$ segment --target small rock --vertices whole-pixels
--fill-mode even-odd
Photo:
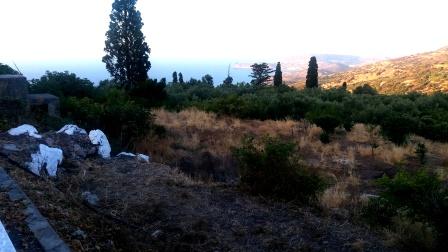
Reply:
[[[151,235],[152,238],[154,239],[158,239],[163,233],[161,230],[158,230],[154,231]]]
[[[4,144],[3,147],[4,150],[9,151],[19,151],[19,150],[15,144]]]
[[[85,232],[78,228],[78,229],[71,234],[74,238],[80,239],[84,239],[88,236],[85,233]]]
[[[83,191],[82,196],[83,200],[88,204],[92,206],[98,206],[99,204],[99,199],[97,195],[92,193],[88,191],[84,192]]]

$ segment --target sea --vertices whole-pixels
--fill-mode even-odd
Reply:
[[[214,84],[220,84],[227,77],[228,73],[234,78],[234,83],[241,82],[249,82],[251,78],[249,77],[250,69],[238,67],[232,67],[238,65],[238,62],[214,61],[178,61],[156,60],[152,60],[149,72],[149,78],[156,79],[166,78],[169,83],[172,79],[172,73],[175,71],[183,73],[184,81],[188,81],[190,78],[201,79],[202,76],[209,74],[214,78]],[[56,71],[60,72],[67,71],[71,73],[75,73],[79,78],[87,78],[97,85],[101,80],[110,79],[111,77],[107,71],[104,63],[99,60],[97,61],[84,61],[62,62],[41,62],[21,63],[17,64],[17,68],[26,76],[28,80],[37,79],[44,75],[46,71]]]

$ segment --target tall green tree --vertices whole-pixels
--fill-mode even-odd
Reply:
[[[312,56],[310,59],[306,79],[306,88],[318,88],[318,66],[317,61],[315,56]]]
[[[271,78],[270,74],[274,72],[275,71],[271,69],[267,63],[263,63],[259,64],[257,63],[253,63],[255,64],[251,65],[252,72],[249,76],[253,78],[250,83],[256,86],[265,86],[271,79]]]
[[[172,75],[172,83],[177,84],[178,82],[178,75],[176,71],[174,71]]]
[[[183,75],[180,71],[178,75],[178,80],[180,84],[183,84],[184,82]]]
[[[274,77],[274,86],[278,87],[282,85],[283,82],[282,77],[281,63],[279,61],[276,66]]]
[[[143,26],[143,24],[140,12],[135,7],[137,0],[115,0],[112,6],[112,10],[110,17],[109,29],[106,34],[105,49],[106,54],[102,60],[106,65],[107,69],[113,78],[123,87],[127,89],[132,89],[139,83],[146,81],[148,78],[148,72],[151,66],[149,59],[150,49],[148,45],[145,41],[145,37],[141,30]]]

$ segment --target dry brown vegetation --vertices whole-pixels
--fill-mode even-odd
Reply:
[[[358,204],[365,193],[371,193],[370,181],[381,176],[394,174],[399,167],[409,168],[418,167],[418,162],[415,153],[416,143],[423,143],[427,146],[429,163],[443,177],[448,177],[448,144],[434,142],[412,135],[408,145],[398,146],[381,138],[378,128],[360,124],[356,124],[349,133],[339,129],[333,137],[330,144],[322,144],[319,139],[322,129],[305,121],[295,121],[291,120],[275,121],[244,120],[222,116],[194,109],[190,109],[178,112],[171,112],[160,109],[155,111],[156,123],[166,128],[166,136],[150,135],[143,139],[137,146],[138,151],[150,153],[155,161],[178,165],[183,169],[181,160],[186,157],[191,158],[196,166],[206,151],[219,161],[214,169],[218,169],[225,174],[227,168],[235,175],[235,164],[231,153],[232,147],[239,146],[242,139],[247,135],[260,138],[268,135],[295,142],[299,148],[299,153],[304,163],[326,175],[333,185],[320,196],[319,203],[323,208],[328,209],[354,206]],[[201,169],[200,165],[195,169]]]

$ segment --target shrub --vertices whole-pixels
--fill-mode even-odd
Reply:
[[[426,157],[427,149],[424,143],[418,143],[416,148],[415,152],[419,160],[420,164],[425,164],[426,162]]]
[[[406,114],[390,113],[383,119],[381,126],[381,131],[383,135],[393,142],[398,145],[402,145],[406,142],[409,135],[412,131],[412,127],[417,124],[415,120]]]
[[[96,128],[102,128],[114,144],[124,147],[129,147],[135,138],[143,135],[149,130],[152,120],[152,115],[148,110],[132,101],[124,91],[114,88],[106,88],[100,96],[95,100],[86,97],[82,98],[71,97],[62,99],[61,109],[62,115],[71,119],[79,125],[89,129]]]
[[[363,214],[371,224],[378,224],[388,226],[393,229],[398,227],[393,222],[396,217],[405,218],[414,223],[418,222],[427,227],[427,225],[434,228],[435,232],[436,246],[441,248],[447,245],[448,231],[448,190],[442,181],[435,176],[424,170],[413,173],[400,171],[393,179],[385,177],[378,180],[378,184],[381,189],[380,197],[370,201]]]
[[[93,98],[95,95],[95,88],[92,82],[87,79],[82,79],[78,77],[73,73],[66,72],[52,72],[48,71],[39,79],[32,79],[29,88],[31,93],[49,93],[59,97],[67,97],[71,96],[80,98],[85,97]]]
[[[234,149],[233,153],[239,162],[239,166],[241,174],[241,185],[252,193],[257,194],[265,195],[287,200],[296,200],[304,202],[315,198],[316,193],[324,189],[324,182],[319,176],[311,172],[298,162],[298,158],[294,154],[296,150],[295,144],[272,138],[267,138],[262,141],[262,146],[258,148],[253,138],[244,139],[241,147]]]
[[[362,85],[364,86],[360,86],[356,87],[353,91],[353,94],[357,94],[357,95],[361,94],[372,95],[377,95],[378,93],[374,88],[367,84]]]

